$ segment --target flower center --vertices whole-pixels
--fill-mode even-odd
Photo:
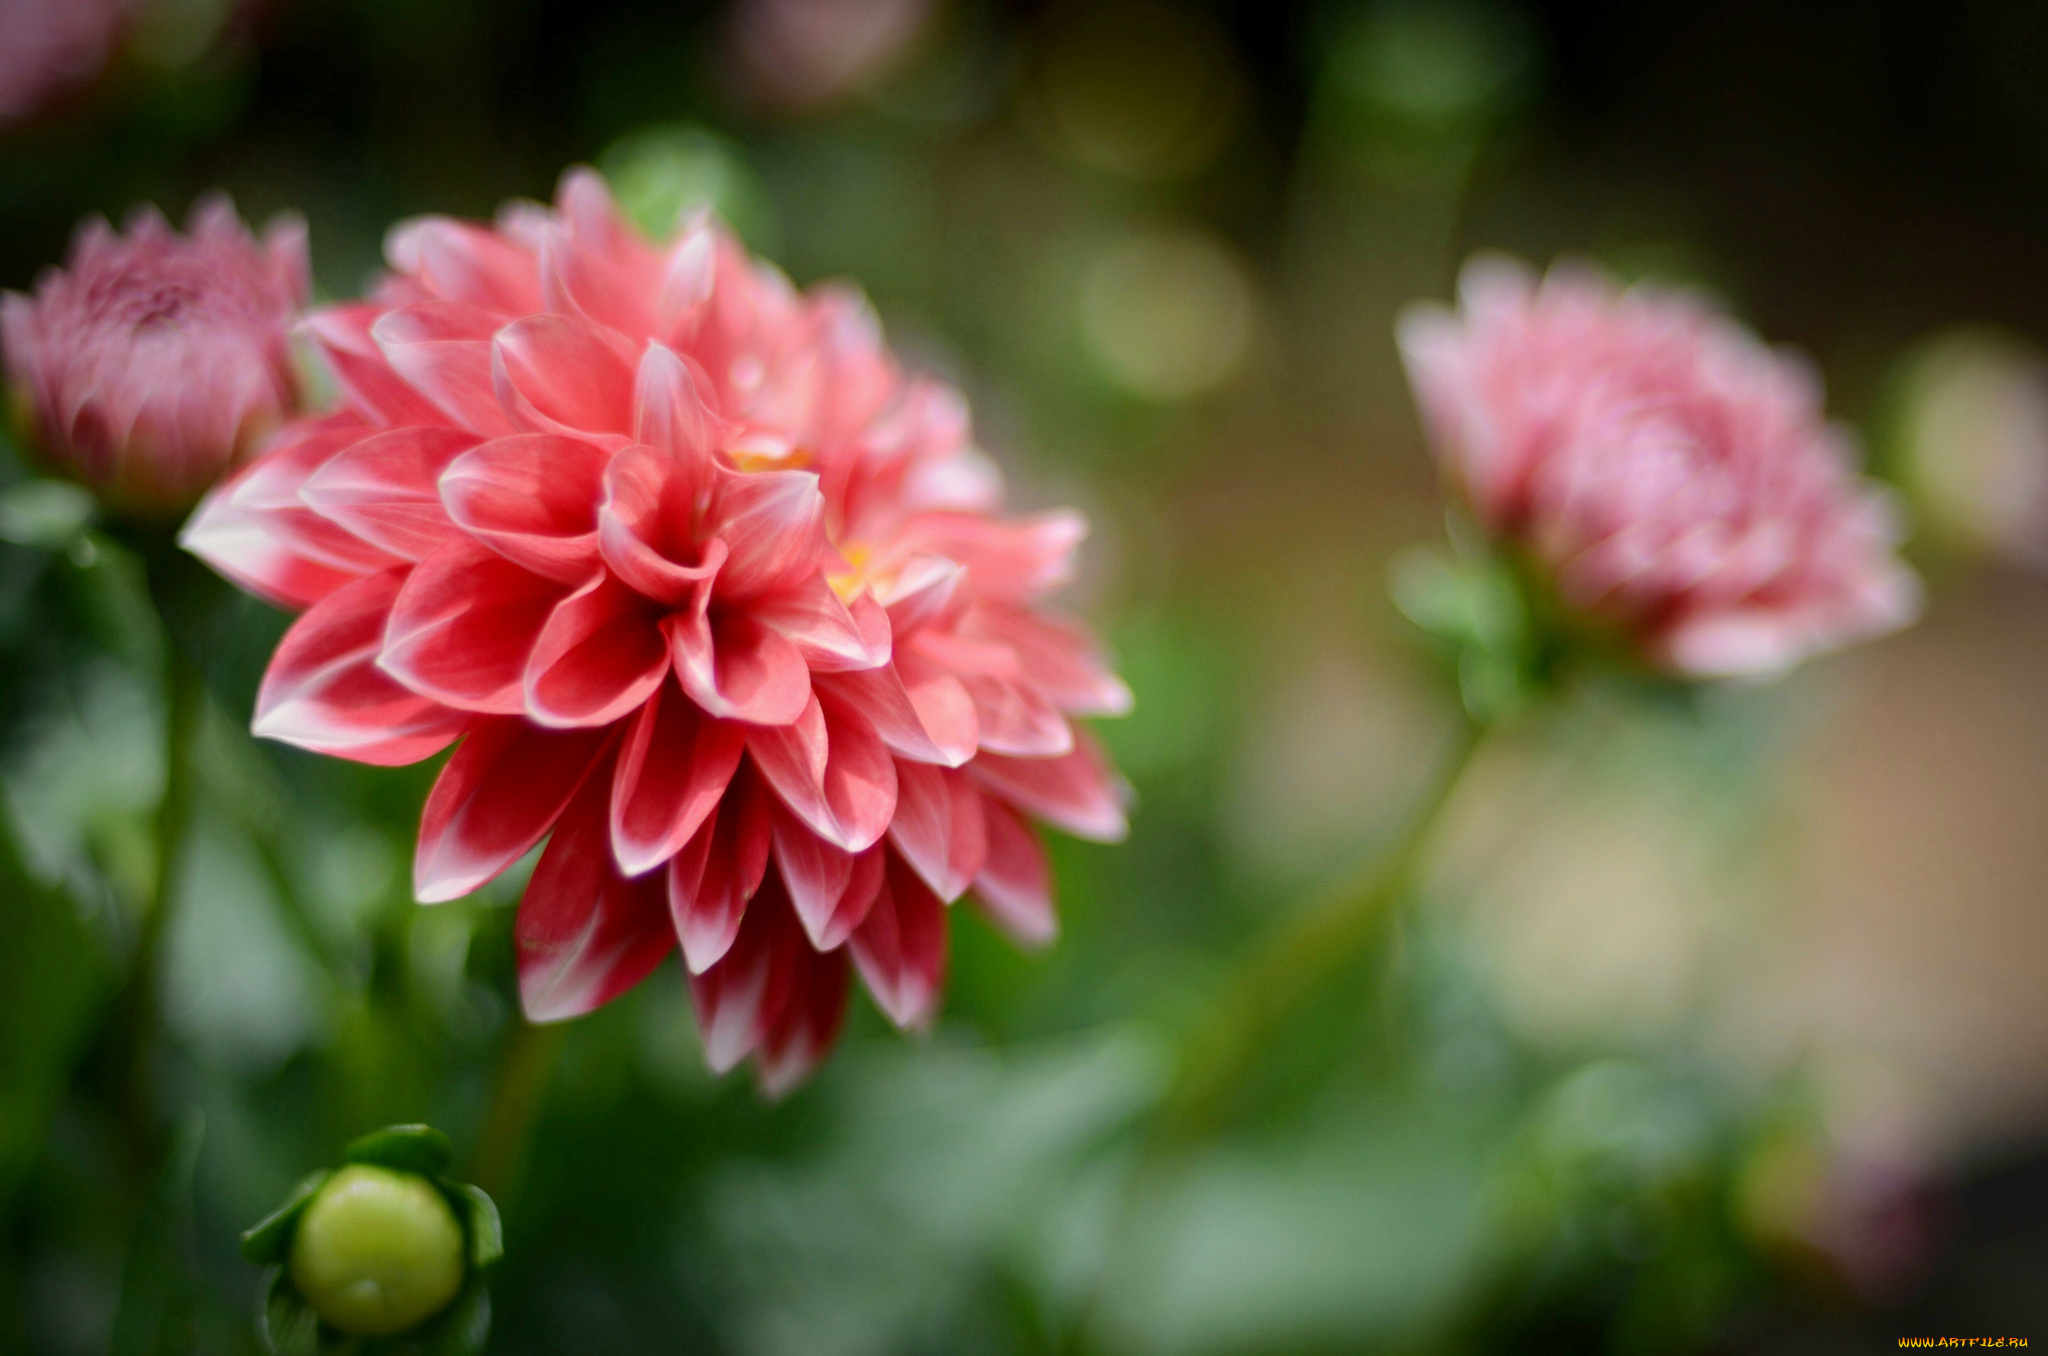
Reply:
[[[851,568],[828,574],[827,583],[843,601],[849,602],[871,583],[869,568],[874,550],[868,543],[855,541],[839,547],[840,553]]]
[[[751,435],[740,439],[726,449],[726,454],[736,469],[743,472],[756,472],[776,470],[801,470],[810,466],[813,459],[808,449],[768,435]]]

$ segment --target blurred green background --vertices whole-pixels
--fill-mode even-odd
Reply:
[[[1911,5],[765,0],[701,6],[572,0],[151,0],[102,73],[0,132],[0,285],[26,288],[82,216],[229,188],[247,217],[303,212],[321,296],[359,291],[393,219],[428,211],[483,216],[587,160],[651,227],[704,200],[798,280],[857,279],[907,362],[960,383],[1021,507],[1078,504],[1096,524],[1075,603],[1110,636],[1139,705],[1101,730],[1140,798],[1127,845],[1054,844],[1066,931],[1050,954],[1027,958],[958,911],[945,1017],[928,1039],[899,1038],[858,998],[845,1045],[814,1083],[779,1105],[705,1072],[674,962],[625,999],[548,1037],[515,1039],[508,880],[454,905],[416,907],[404,884],[427,769],[367,770],[251,740],[246,718],[283,615],[223,592],[167,639],[123,547],[0,504],[0,1291],[0,1350],[250,1352],[256,1276],[233,1242],[300,1175],[373,1126],[420,1118],[444,1127],[505,1209],[509,1257],[494,1279],[495,1351],[784,1354],[1871,1351],[1913,1332],[2048,1336],[2048,521],[2048,249],[2048,12],[2017,0]],[[1488,748],[1394,933],[1294,1014],[1213,1138],[1158,1151],[1149,1116],[1229,973],[1278,916],[1376,850],[1425,783],[1456,698],[1385,598],[1389,560],[1441,534],[1443,510],[1391,345],[1399,305],[1448,295],[1458,261],[1481,245],[1706,284],[1767,336],[1806,348],[1914,513],[1934,604],[1922,628],[1784,683],[1678,703],[1602,686]],[[197,800],[165,983],[156,1117],[198,1151],[184,1172],[129,1162],[108,1015],[152,873],[165,644],[205,663]],[[534,1107],[530,1138],[486,1133],[507,1087]]]

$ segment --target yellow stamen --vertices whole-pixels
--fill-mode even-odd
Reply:
[[[872,555],[872,548],[863,542],[851,542],[840,547],[840,553],[851,568],[827,576],[827,583],[843,601],[850,601],[870,583],[867,567]]]
[[[729,448],[727,454],[735,468],[743,472],[755,472],[771,470],[795,470],[807,468],[812,462],[811,451],[800,446],[787,446],[774,442],[741,442]]]

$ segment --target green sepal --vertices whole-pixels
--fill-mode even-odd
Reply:
[[[1449,553],[1432,548],[1416,548],[1398,558],[1391,573],[1390,590],[1395,606],[1428,636],[1449,664],[1462,702],[1473,719],[1487,725],[1508,718],[1526,704],[1543,682],[1542,647],[1520,579],[1508,562],[1470,550]]]
[[[483,1350],[490,1329],[491,1309],[488,1288],[480,1277],[473,1274],[463,1290],[441,1314],[417,1333],[417,1349],[425,1356],[475,1356]]]
[[[70,548],[92,522],[97,507],[91,493],[79,485],[55,479],[30,479],[13,485],[0,492],[0,539],[49,551],[61,551]]]
[[[348,1145],[344,1156],[347,1163],[372,1165],[432,1178],[440,1177],[453,1159],[452,1145],[444,1132],[424,1124],[389,1126],[360,1137]]]
[[[323,1169],[307,1175],[296,1184],[281,1206],[242,1234],[240,1246],[245,1260],[258,1265],[281,1264],[285,1261],[297,1219],[332,1174],[329,1170]]]
[[[386,1337],[351,1336],[325,1323],[298,1292],[285,1268],[272,1268],[261,1291],[258,1319],[259,1335],[271,1356],[476,1356],[483,1351],[490,1330],[491,1310],[488,1288],[480,1277],[473,1275],[449,1305],[414,1329]]]
[[[263,1289],[258,1315],[259,1333],[267,1350],[274,1356],[320,1356],[325,1342],[320,1318],[295,1288],[286,1269],[280,1266],[273,1268]]]
[[[498,1210],[490,1196],[476,1185],[443,1179],[438,1184],[462,1225],[467,1242],[468,1264],[472,1271],[488,1268],[504,1255],[502,1226]]]

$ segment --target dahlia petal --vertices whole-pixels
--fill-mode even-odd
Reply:
[[[844,1021],[851,972],[846,956],[840,952],[823,953],[802,945],[786,949],[792,974],[787,997],[777,1014],[764,1024],[756,1051],[756,1074],[762,1093],[772,1099],[781,1098],[809,1076],[836,1042]]]
[[[861,643],[869,656],[881,655],[875,667],[886,663],[893,654],[893,626],[888,613],[866,590],[854,595],[846,606],[861,638]]]
[[[940,557],[920,554],[907,561],[881,595],[894,634],[904,636],[930,625],[939,624],[957,609],[966,592],[967,571],[960,564]]]
[[[545,731],[513,718],[475,724],[437,778],[423,809],[413,874],[415,896],[423,903],[442,902],[470,892],[512,864],[547,833],[609,747],[608,730]]]
[[[762,1011],[773,969],[767,948],[749,938],[750,944],[742,949],[736,936],[729,950],[709,969],[689,973],[688,983],[707,1065],[717,1074],[727,1073],[753,1052],[760,1041],[764,1024]]]
[[[804,656],[793,643],[747,614],[710,614],[700,609],[691,613],[675,613],[662,620],[674,665],[685,691],[713,716],[768,726],[786,725],[800,717],[810,699],[811,682]]]
[[[623,434],[632,426],[633,373],[626,361],[587,324],[561,315],[540,314],[516,320],[498,331],[492,346],[492,372],[498,400],[516,423],[533,432]]]
[[[973,702],[958,680],[909,654],[898,654],[893,664],[871,670],[813,677],[814,686],[829,690],[873,728],[890,750],[905,758],[957,767],[974,756],[979,746],[979,731]]]
[[[378,665],[408,688],[460,709],[503,714],[517,714],[525,709],[525,674],[535,641],[566,590],[559,585],[528,572],[481,545],[460,537],[439,549],[413,568],[393,605]]]
[[[643,335],[653,332],[656,324],[651,292],[643,278],[635,278],[630,270],[621,268],[600,249],[585,248],[559,225],[550,224],[544,233],[536,272],[547,309],[591,324],[604,326],[623,334]]]
[[[935,1017],[946,968],[948,936],[944,905],[900,859],[889,853],[884,880],[864,920],[848,939],[848,949],[866,987],[888,1019],[901,1029],[922,1028]]]
[[[669,864],[667,877],[672,920],[689,972],[699,975],[720,961],[732,945],[750,900],[762,885],[771,846],[770,800],[756,777],[743,762],[712,817],[707,819]]]
[[[557,219],[564,223],[578,246],[599,257],[647,267],[628,270],[647,273],[653,266],[653,252],[619,208],[605,179],[592,168],[578,165],[565,170],[558,183],[556,199]]]
[[[864,630],[860,619],[820,575],[806,582],[762,597],[749,604],[748,614],[795,645],[809,668],[822,673],[876,668],[888,662],[890,655],[886,614],[881,614],[882,625]],[[874,614],[882,611],[868,604]]]
[[[514,432],[496,397],[492,381],[491,336],[501,322],[497,316],[460,303],[435,301],[404,306],[385,313],[371,326],[371,335],[392,370],[436,409],[462,427],[487,437]]]
[[[716,810],[735,773],[745,743],[742,731],[735,725],[706,716],[676,688],[664,683],[638,714],[616,766],[611,795],[611,830],[614,855],[622,872],[635,877],[658,866],[682,849]]]
[[[822,950],[838,949],[865,919],[879,893],[885,876],[887,851],[885,844],[878,843],[854,856],[853,870],[845,888],[827,920],[823,922],[813,938],[813,945]]]
[[[1762,678],[1782,673],[1827,644],[1827,629],[1815,624],[1818,619],[1765,607],[1723,609],[1686,618],[1657,637],[1650,647],[1653,655],[1673,669],[1696,678]]]
[[[819,570],[832,553],[823,528],[824,504],[816,474],[803,471],[734,472],[714,466],[711,507],[706,516],[706,533],[725,541],[729,555],[721,577],[721,591],[737,598],[753,598]]]
[[[303,217],[294,212],[279,212],[266,224],[261,233],[262,247],[298,304],[303,305],[311,290],[308,227]],[[231,202],[224,193],[220,198],[226,223],[238,222]]]
[[[901,494],[904,507],[912,510],[963,511],[992,514],[999,507],[1005,492],[1001,470],[987,453],[971,446],[961,446],[944,453],[930,456],[911,465],[902,483]]]
[[[900,759],[896,766],[898,785],[897,806],[888,831],[889,841],[932,890],[946,903],[958,898],[981,871],[989,849],[981,794],[961,771]]]
[[[600,564],[596,516],[610,454],[583,439],[543,434],[496,438],[455,457],[441,476],[438,490],[450,519],[508,560],[563,584],[582,584],[592,576]]]
[[[1075,746],[1072,729],[1062,715],[1030,686],[983,674],[958,675],[974,706],[981,748],[985,751],[1032,759],[1056,758],[1067,753]]]
[[[402,563],[400,558],[355,536],[307,508],[298,496],[308,477],[336,453],[372,431],[352,416],[332,416],[295,425],[279,438],[272,450],[211,490],[180,532],[179,543],[238,585],[285,608],[302,609],[349,582]]]
[[[530,314],[540,309],[541,300],[532,257],[526,251],[492,231],[444,217],[431,216],[403,221],[390,228],[385,241],[385,257],[394,270],[406,275],[436,297],[507,315]]]
[[[913,653],[959,676],[984,675],[1010,680],[1022,678],[1022,668],[1016,651],[1005,644],[975,637],[957,630],[937,630],[927,627],[913,636],[906,648]]]
[[[978,595],[1003,602],[1033,599],[1073,579],[1076,553],[1087,532],[1087,523],[1078,513],[1055,511],[1021,519],[999,520],[973,513],[939,512],[920,514],[904,526],[899,549],[945,557],[966,567]]]
[[[510,243],[531,255],[537,255],[551,216],[548,207],[530,199],[515,198],[505,201],[494,215],[492,224],[494,229]]]
[[[1077,732],[1074,751],[1060,758],[1020,759],[983,752],[967,768],[989,792],[1077,837],[1102,842],[1120,841],[1127,831],[1122,789],[1092,740]]]
[[[620,875],[611,859],[606,808],[608,789],[602,779],[592,778],[561,817],[520,901],[514,929],[522,1010],[531,1021],[547,1023],[584,1015],[612,1000],[644,979],[676,945],[665,905],[663,882],[657,876],[633,880]]]
[[[828,283],[810,292],[808,306],[817,336],[818,357],[823,379],[812,421],[822,442],[829,444],[872,426],[903,382],[899,368],[883,343],[880,320],[864,295],[856,288]]]
[[[748,729],[749,752],[766,780],[785,805],[824,840],[850,852],[864,849],[881,837],[887,827],[896,802],[895,765],[878,734],[854,711],[828,695],[823,703],[815,691],[798,720],[788,725]]]
[[[650,343],[643,355],[635,375],[633,436],[636,442],[666,452],[684,482],[686,503],[702,485],[715,451],[723,440],[724,422],[708,402],[709,380],[689,362],[661,343]]]
[[[644,595],[672,607],[683,607],[715,576],[727,557],[724,542],[714,539],[705,545],[696,564],[682,565],[660,554],[614,514],[609,504],[599,511],[598,536],[600,555],[613,574]]]
[[[1050,873],[1041,844],[1028,826],[1002,800],[983,795],[987,852],[973,885],[973,897],[985,915],[1016,942],[1029,947],[1048,946],[1057,936],[1059,925],[1052,894]]]
[[[370,333],[372,327],[388,308],[373,303],[325,308],[302,319],[299,327],[325,359],[349,407],[380,425],[439,424],[445,414],[397,373]]]
[[[322,599],[296,621],[274,652],[258,695],[252,732],[315,751],[383,767],[417,762],[447,746],[464,730],[470,717],[406,690],[376,668],[386,617],[405,575],[396,569],[349,583]]]
[[[716,278],[715,253],[716,237],[708,221],[701,215],[683,228],[669,252],[656,308],[657,333],[678,341],[694,332],[699,316],[711,298]]]
[[[398,428],[368,437],[334,456],[308,479],[299,497],[312,510],[361,539],[408,560],[418,561],[448,540],[455,533],[435,484],[446,465],[480,441],[475,434],[443,426]]]
[[[1072,715],[1119,716],[1129,713],[1133,696],[1125,683],[1110,671],[1101,651],[1085,627],[1069,619],[1014,607],[994,605],[971,610],[962,626],[970,633],[1008,645],[1017,657],[1022,676],[1062,711]]]
[[[669,666],[669,652],[654,614],[640,595],[603,573],[558,603],[535,640],[524,676],[524,711],[537,724],[554,727],[607,725],[641,706],[657,691]]]
[[[813,946],[827,950],[842,940],[858,919],[847,922],[835,918],[854,880],[857,857],[822,840],[785,808],[777,806],[772,818],[775,859],[787,892]],[[864,910],[867,900],[849,900],[850,906]],[[868,892],[870,900],[874,889],[870,881]]]
[[[689,984],[708,1064],[717,1073],[727,1072],[755,1050],[788,1003],[792,990],[809,967],[799,972],[800,952],[809,951],[778,879],[771,872],[739,926],[727,952],[712,966],[690,975]]]
[[[682,605],[722,568],[727,555],[724,543],[714,538],[700,547],[689,540],[696,492],[688,470],[674,457],[646,444],[627,447],[612,457],[603,474],[603,500],[596,519],[600,552],[610,570],[645,595],[674,607]]]
[[[1504,453],[1490,421],[1483,417],[1480,403],[1465,397],[1473,378],[1470,351],[1455,317],[1442,306],[1419,302],[1403,309],[1396,323],[1397,345],[1423,421],[1445,464],[1450,467],[1483,523],[1496,527],[1507,510],[1503,488]]]

